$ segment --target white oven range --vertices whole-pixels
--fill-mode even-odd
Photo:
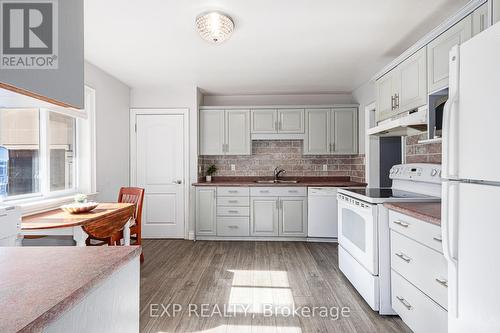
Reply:
[[[403,164],[393,166],[390,171],[392,182],[392,188],[340,189],[338,193],[338,216],[339,228],[338,232],[339,250],[339,268],[373,310],[377,311],[381,314],[395,314],[391,306],[390,283],[390,248],[388,210],[382,204],[386,202],[425,202],[440,201],[441,191],[441,166],[434,164]]]

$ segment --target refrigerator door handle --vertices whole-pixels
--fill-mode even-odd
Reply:
[[[442,177],[445,179],[458,179],[457,161],[458,145],[457,126],[458,126],[456,114],[457,113],[456,108],[458,104],[459,84],[459,46],[457,45],[450,50],[449,67],[449,97],[445,105],[443,112],[443,133],[442,156]]]

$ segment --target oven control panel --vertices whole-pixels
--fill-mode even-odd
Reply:
[[[442,182],[441,181],[441,165],[437,164],[430,164],[417,163],[413,164],[405,164],[395,165],[391,168],[390,173],[390,179],[411,180],[423,182],[438,183]]]

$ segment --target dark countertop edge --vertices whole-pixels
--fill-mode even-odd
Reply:
[[[397,212],[410,216],[428,223],[440,226],[441,224],[441,219],[412,207],[410,208],[406,206],[402,203],[393,202],[391,203],[384,203],[384,207]],[[412,203],[415,204],[439,204],[436,202],[420,202],[418,203]]]
[[[89,292],[97,287],[107,278],[117,271],[134,258],[139,256],[141,252],[141,246],[136,246],[134,245],[130,248],[134,248],[130,252],[123,256],[113,264],[109,266],[84,285],[81,286],[72,293],[67,296],[51,308],[18,331],[23,333],[40,332],[50,324],[62,316],[65,312],[69,310],[86,296]]]
[[[192,186],[197,187],[366,187],[368,184],[355,182],[347,183],[319,183],[303,183],[281,184],[269,184],[247,183],[240,183],[218,182],[206,183],[193,183]]]

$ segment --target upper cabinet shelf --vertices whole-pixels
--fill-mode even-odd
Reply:
[[[358,154],[358,105],[335,105],[314,107],[308,106],[244,107],[201,107],[199,114],[199,148],[200,155],[251,155],[251,140],[304,140],[304,155]]]

